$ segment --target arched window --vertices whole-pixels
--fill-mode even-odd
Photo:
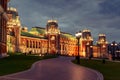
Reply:
[[[33,48],[35,48],[35,42],[33,40]]]
[[[38,48],[38,42],[36,42],[36,48]]]
[[[32,48],[32,41],[30,41],[30,48]]]
[[[27,39],[26,43],[27,49],[29,47],[29,43]]]
[[[41,48],[41,43],[39,41],[39,48]]]

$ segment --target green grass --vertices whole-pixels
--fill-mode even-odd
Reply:
[[[29,69],[33,63],[39,60],[41,60],[50,58],[54,58],[57,56],[51,55],[43,56],[43,57],[31,55],[27,55],[27,56],[20,54],[13,54],[11,55],[10,53],[10,56],[2,59],[0,59],[0,76],[9,74],[14,73],[21,71],[23,71]]]
[[[120,63],[115,62],[111,62],[107,61],[104,65],[101,60],[93,60],[81,59],[80,62],[81,64],[80,65],[88,67],[96,70],[102,73],[104,77],[104,80],[120,80]],[[76,60],[72,61],[75,63],[76,63]]]

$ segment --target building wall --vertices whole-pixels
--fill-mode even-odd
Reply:
[[[98,49],[99,47],[99,57],[101,58],[106,57],[107,59],[108,55],[108,43],[106,39],[106,35],[104,34],[99,34],[97,44]]]
[[[47,45],[48,47],[47,42],[49,42],[45,39],[33,38],[31,37],[21,36],[21,41],[20,48],[20,52],[30,54],[43,54],[47,53]]]
[[[48,40],[48,53],[53,54],[54,54],[58,53],[59,55],[60,51],[60,31],[58,27],[58,24],[56,20],[48,20],[46,27],[46,36]]]
[[[9,49],[7,49],[7,52],[20,52],[19,47],[20,46],[20,35],[22,34],[20,32],[21,32],[21,29],[20,28],[21,28],[21,22],[20,22],[20,19],[17,11],[16,8],[11,7],[7,8],[7,14],[9,19],[7,23],[7,39],[8,39],[9,44],[14,45],[14,46],[11,46],[11,48],[14,48],[14,49],[11,49],[9,50]],[[11,42],[11,41],[9,41],[9,38],[10,38],[10,40],[13,40],[14,41],[14,43]],[[10,47],[8,44],[7,47]],[[13,51],[10,51],[13,50]],[[10,42],[11,42],[11,43]],[[15,47],[14,47],[15,46]]]
[[[62,32],[60,30],[58,26],[58,22],[55,20],[49,20],[47,23],[46,28],[35,27],[31,28],[33,29],[32,31],[28,31],[27,26],[26,28],[22,28],[21,23],[17,10],[14,8],[8,8],[8,14],[9,20],[7,24],[7,34],[8,32],[7,39],[7,51],[10,52],[20,52],[29,54],[43,54],[47,53],[54,54],[59,54],[63,55],[76,56],[78,55],[78,48],[77,39],[72,35],[68,33]],[[86,29],[88,30],[83,30],[82,33],[83,34],[80,39],[80,46],[79,48],[80,52],[80,56],[85,57],[91,57],[89,56],[93,55],[93,57],[100,57],[102,53],[106,53],[107,46],[106,44],[102,44],[107,42],[105,36],[102,37],[101,35],[99,38],[99,43],[102,38],[104,39],[103,43],[101,44],[103,47],[100,47],[100,45],[94,46],[93,45],[93,39],[90,30]],[[32,35],[32,36],[25,35],[21,35],[21,31],[25,32]],[[37,29],[42,29],[42,32],[40,33]],[[15,16],[17,17],[12,17]]]
[[[8,0],[0,0],[0,9],[1,7],[0,12],[0,57],[5,56],[7,52],[6,42],[7,44],[6,40],[8,39],[6,39],[7,37],[6,33],[7,31],[6,27],[6,23],[8,19],[6,14],[7,8],[7,4]]]
[[[64,38],[60,37],[60,51],[61,55],[63,55],[76,56],[77,54],[76,50],[77,51],[76,41],[77,43],[76,39],[70,39],[72,38],[68,39],[70,38]]]
[[[15,44],[16,38],[14,36],[8,35],[7,36],[7,52],[11,53],[15,53],[16,49],[15,51],[16,48],[16,45]]]
[[[80,39],[80,55],[84,57],[88,57],[92,56],[93,52],[93,37],[92,39],[91,31],[87,29],[86,29],[82,31],[82,35]]]
[[[97,58],[100,57],[100,48],[99,47],[94,45],[93,48],[93,57]]]

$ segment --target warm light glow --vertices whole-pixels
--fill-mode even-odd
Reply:
[[[93,48],[93,46],[90,46],[90,48]]]
[[[89,45],[89,41],[88,43],[85,45]]]
[[[17,12],[17,9],[12,7],[8,7],[7,10],[13,11]]]
[[[101,38],[101,42],[104,42],[106,40],[102,39]]]
[[[108,44],[107,40],[106,43],[107,44]]]
[[[101,47],[105,48],[107,46],[104,45]]]
[[[90,32],[90,30],[89,29],[85,29],[85,30],[82,31],[84,32]]]
[[[81,56],[85,57],[86,56],[86,52],[82,52]]]
[[[116,46],[117,46],[116,42],[115,45]]]
[[[58,23],[58,21],[56,20],[48,20],[48,23],[53,22]]]
[[[80,31],[78,32],[74,35],[78,38],[80,38],[82,36],[82,32]]]
[[[104,34],[99,34],[99,36],[107,36]]]

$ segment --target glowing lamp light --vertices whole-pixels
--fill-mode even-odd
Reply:
[[[117,46],[116,42],[115,45],[116,46]]]
[[[82,32],[80,31],[75,34],[75,35],[78,41],[77,45],[78,43],[78,53],[76,57],[77,63],[80,64],[80,59],[79,48],[79,44],[80,42],[79,41],[82,35]]]
[[[113,46],[113,44],[110,45]]]
[[[82,32],[80,31],[75,34],[76,38],[80,38],[82,36]]]
[[[90,48],[93,48],[93,46],[90,46]]]
[[[107,46],[103,45],[103,49],[104,48]]]

